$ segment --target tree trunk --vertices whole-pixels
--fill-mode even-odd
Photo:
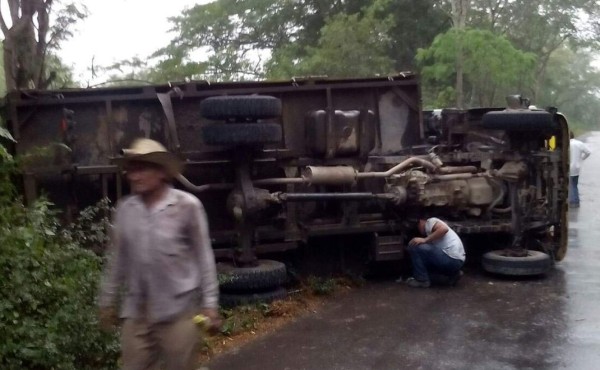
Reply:
[[[11,40],[5,38],[2,44],[4,53],[3,57],[5,73],[5,79],[6,87],[7,91],[14,91],[17,87],[16,81],[17,69],[17,64],[15,58],[14,46]]]
[[[38,23],[37,36],[37,43],[35,46],[35,57],[36,63],[31,67],[34,68],[36,86],[40,89],[48,89],[48,80],[46,76],[46,60],[48,44],[46,38],[50,29],[49,24],[49,17],[50,7],[52,3],[52,0],[45,0],[47,1],[38,3],[37,16]]]
[[[463,39],[463,32],[466,26],[467,13],[470,6],[470,0],[452,0],[452,18],[454,27],[457,31],[456,70],[456,102],[457,108],[462,109],[465,107],[464,100],[464,62]]]
[[[464,54],[462,46],[462,38],[459,34],[459,42],[457,51],[456,64],[456,88],[455,86],[456,94],[456,107],[463,110],[465,106],[464,101],[464,73],[463,69],[464,65]]]
[[[49,28],[49,10],[53,0],[8,0],[11,27],[7,26],[4,16],[0,11],[0,24],[4,37],[3,46],[4,50],[5,78],[8,92],[16,89],[39,88],[45,88],[43,83],[45,76],[44,60],[47,48],[46,39]],[[33,19],[37,14],[37,34]]]

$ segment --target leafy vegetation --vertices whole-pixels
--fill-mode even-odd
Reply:
[[[391,74],[400,71],[415,70],[423,74],[424,105],[428,107],[504,105],[503,95],[521,93],[538,106],[556,106],[568,116],[573,126],[594,129],[600,106],[597,95],[600,84],[596,62],[600,35],[599,23],[600,3],[583,0],[376,0],[336,0],[324,2],[320,0],[214,0],[185,10],[171,20],[174,39],[146,58],[134,58],[103,67],[113,85],[164,83],[168,81],[203,80],[289,79],[298,76],[354,77]],[[3,14],[5,40],[3,52],[8,52],[7,81],[10,87],[70,87],[78,85],[56,55],[61,43],[70,37],[74,24],[87,16],[85,7],[67,1],[58,6],[36,0],[28,0],[12,4],[18,11]],[[39,38],[32,34],[32,17],[40,17]]]
[[[101,257],[81,246],[93,239],[104,239],[105,230],[86,230],[86,219],[97,217],[90,211],[84,214],[84,221],[69,229],[63,229],[49,203],[41,199],[28,209],[17,199],[16,190],[10,181],[16,167],[14,161],[6,152],[2,150],[0,160],[0,290],[2,294],[0,304],[0,369],[113,369],[117,367],[119,349],[115,334],[100,332],[96,317],[96,297],[102,262]]]
[[[548,62],[547,72],[542,83],[543,87],[537,100],[548,106],[558,107],[567,117],[571,126],[575,128],[577,133],[598,129],[598,117],[600,117],[600,105],[597,98],[600,94],[600,70],[593,67],[595,58],[589,49],[580,49],[574,50],[568,47],[564,46],[554,52]]]
[[[394,61],[386,54],[391,42],[387,35],[394,23],[392,18],[381,20],[375,16],[375,7],[370,7],[365,15],[355,14],[351,15],[337,14],[321,29],[321,35],[315,47],[306,46],[306,57],[298,62],[294,62],[294,57],[296,45],[292,44],[277,51],[267,66],[267,77],[272,78],[289,78],[290,74],[305,75],[324,75],[342,77],[354,77],[392,74],[394,69]],[[340,60],[354,61],[352,63],[339,63]]]
[[[335,290],[337,284],[335,279],[331,278],[327,278],[314,276],[310,276],[307,280],[306,283],[311,292],[316,295],[328,295],[332,294]]]
[[[465,86],[470,90],[466,97],[466,101],[470,102],[469,106],[502,106],[504,102],[504,97],[514,91],[515,87],[524,86],[532,80],[536,58],[533,53],[526,53],[517,49],[503,36],[498,36],[487,30],[471,29],[458,30],[454,29],[438,36],[429,48],[419,50],[417,60],[422,66],[423,79],[428,89],[425,93],[428,101],[432,103],[432,107],[447,106],[452,106],[456,100],[455,93],[452,83],[455,76],[456,51],[461,43],[464,60],[463,69]]]
[[[56,56],[62,42],[73,36],[72,29],[73,25],[87,16],[86,8],[80,4],[70,3],[63,3],[60,8],[55,8],[59,1],[27,0],[3,2],[0,11],[0,29],[4,37],[2,44],[5,82],[8,90],[33,88],[46,89],[52,86],[65,87],[60,85],[73,81],[69,78],[70,72],[64,67]]]
[[[223,320],[223,324],[220,334],[211,337],[205,336],[201,362],[207,362],[213,355],[233,346],[237,346],[256,335],[267,333],[284,324],[293,318],[315,311],[330,295],[341,292],[355,286],[359,286],[360,282],[349,277],[323,278],[312,277],[314,278],[298,282],[298,289],[288,291],[288,298],[268,303],[245,305],[227,309],[220,308],[220,313]],[[313,287],[324,285],[328,286],[326,294],[318,294]]]
[[[595,119],[600,108],[597,93],[600,84],[595,75],[599,73],[595,63],[600,37],[600,28],[595,20],[600,16],[600,4],[583,0],[424,0],[416,2],[409,0],[352,0],[348,1],[288,0],[216,0],[210,3],[194,6],[171,20],[175,36],[169,44],[158,50],[147,60],[123,61],[114,66],[112,78],[120,84],[125,80],[143,81],[152,83],[201,79],[222,81],[252,79],[288,79],[299,76],[355,77],[392,74],[399,71],[414,70],[423,74],[423,100],[426,107],[462,106],[466,108],[491,105],[505,106],[504,96],[517,93],[526,96],[538,107],[555,106],[568,115],[573,126],[593,128],[599,126]],[[118,72],[125,65],[131,66],[126,71]]]

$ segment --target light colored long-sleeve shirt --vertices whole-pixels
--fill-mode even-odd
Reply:
[[[591,153],[590,149],[582,142],[576,139],[570,139],[570,176],[579,176],[582,163]]]
[[[121,318],[139,318],[143,316],[154,322],[166,321],[198,305],[199,298],[201,308],[216,308],[218,304],[218,284],[214,256],[209,235],[207,216],[201,202],[191,194],[169,187],[163,198],[149,210],[138,195],[129,196],[118,203],[115,213],[113,235],[109,260],[102,284],[99,300],[101,308],[115,305],[120,296],[119,290],[124,287],[121,301]]]

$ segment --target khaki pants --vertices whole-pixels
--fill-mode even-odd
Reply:
[[[144,319],[125,319],[122,328],[122,358],[124,370],[151,370],[158,369],[161,362],[165,370],[195,370],[198,360],[198,346],[201,332],[193,321],[193,314],[184,314],[174,320],[162,323],[149,323]]]

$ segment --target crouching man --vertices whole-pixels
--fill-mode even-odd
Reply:
[[[431,285],[432,276],[442,276],[448,285],[455,285],[461,275],[461,269],[465,260],[465,253],[462,241],[456,233],[444,222],[437,218],[419,219],[418,224],[418,231],[427,237],[416,237],[410,240],[408,250],[411,258],[413,269],[413,277],[408,278],[406,282],[410,287],[419,287],[426,288]]]

